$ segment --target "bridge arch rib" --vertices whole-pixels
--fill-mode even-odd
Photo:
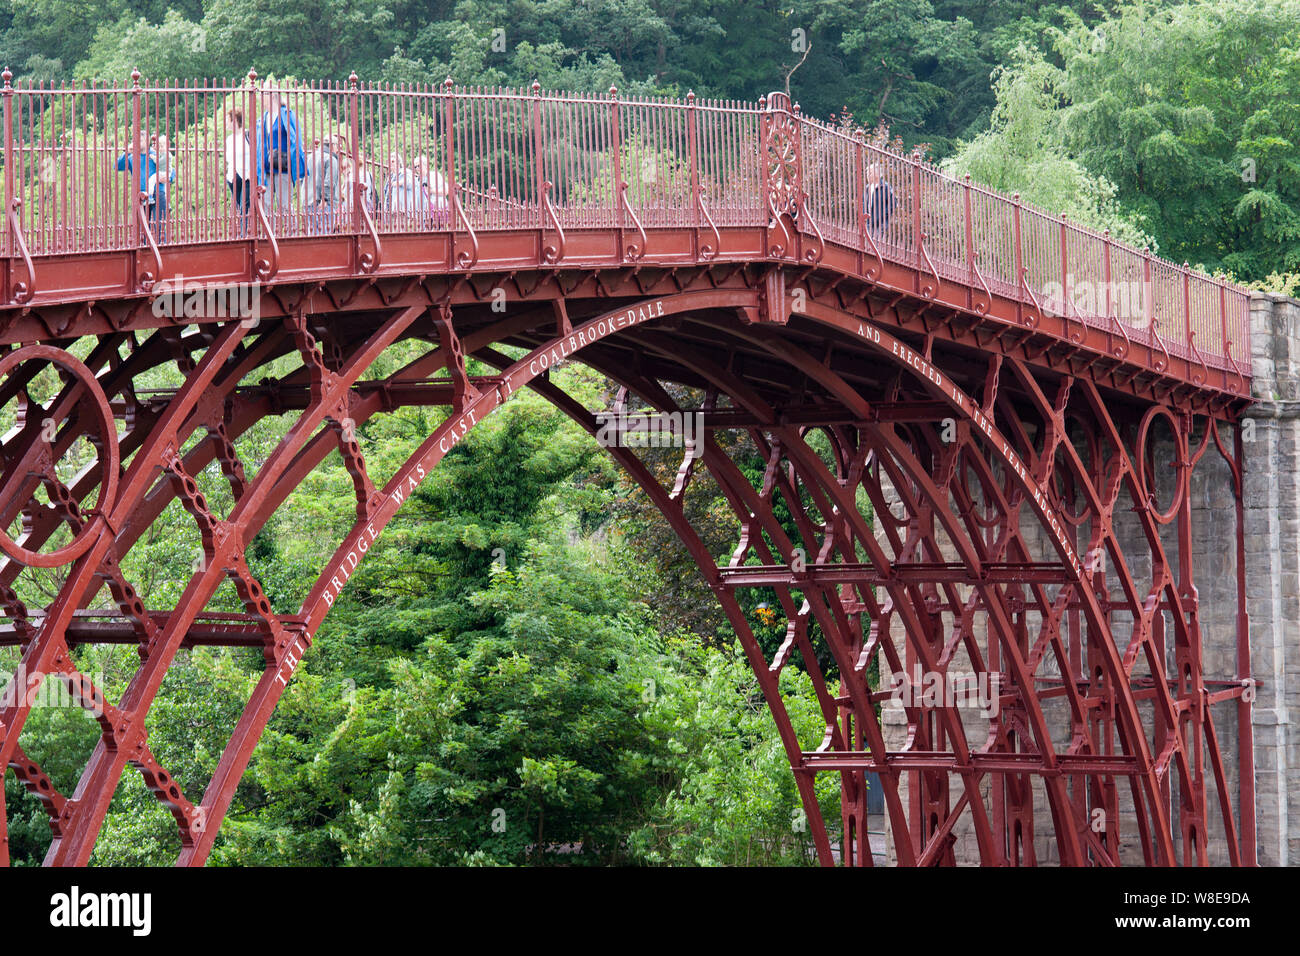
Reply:
[[[836,853],[812,789],[816,772],[840,773],[843,797],[842,859],[869,866],[865,803],[866,772],[878,773],[899,863],[956,863],[955,832],[967,816],[980,862],[1036,863],[1034,777],[1041,778],[1059,861],[1119,863],[1119,819],[1099,833],[1089,826],[1094,807],[1119,818],[1114,776],[1127,777],[1145,862],[1175,863],[1175,836],[1167,808],[1170,776],[1178,778],[1184,855],[1190,833],[1206,833],[1205,807],[1181,729],[1189,722],[1164,676],[1149,600],[1135,585],[1109,518],[1122,489],[1135,497],[1155,563],[1168,569],[1148,497],[1099,392],[1085,381],[1073,407],[1068,383],[1049,401],[1033,369],[1012,359],[1000,373],[1018,387],[1014,407],[993,368],[979,403],[926,355],[858,315],[814,301],[799,315],[809,326],[748,325],[761,302],[753,290],[716,289],[642,298],[546,337],[535,315],[489,324],[458,338],[450,309],[397,309],[350,350],[318,346],[304,311],[256,337],[236,322],[207,335],[197,363],[182,346],[190,378],[140,437],[123,441],[135,453],[100,541],[78,561],[25,651],[35,671],[74,674],[65,637],[76,613],[104,584],[142,633],[142,670],[115,709],[72,800],[60,803],[48,863],[86,862],[125,764],[135,764],[176,815],[182,834],[181,863],[202,864],[254,746],[293,670],[353,568],[409,494],[455,444],[522,387],[533,388],[593,433],[593,414],[548,380],[547,368],[570,357],[591,365],[662,411],[680,411],[655,374],[618,364],[605,346],[624,339],[663,367],[672,364],[731,403],[714,409],[745,430],[767,464],[762,489],[752,486],[710,434],[698,459],[736,513],[743,535],[728,567],[720,567],[681,509],[681,495],[695,473],[687,462],[669,491],[628,448],[609,449],[678,533],[736,631],[775,716],[823,863]],[[173,787],[147,751],[142,724],[168,665],[197,616],[228,577],[262,632],[268,664],[199,805],[168,795]],[[306,475],[337,446],[357,487],[357,519],[294,618],[273,614],[241,551]],[[393,401],[379,388],[361,395],[358,382],[386,346],[414,333],[440,345],[404,370],[414,380],[448,367],[453,412],[379,490],[371,485],[353,429]],[[181,501],[203,530],[206,561],[191,579],[176,613],[151,631],[115,566],[152,521],[174,498]],[[961,660],[979,677],[1008,676],[1011,682],[979,745],[955,703],[906,704],[907,746],[890,748],[877,710],[891,695],[867,682],[868,665],[879,654],[907,683],[913,664],[943,678]],[[296,351],[304,365],[285,380],[309,393],[305,409],[266,464],[248,480],[230,444],[262,409],[229,399],[253,368]],[[718,360],[743,345],[807,384],[840,453],[831,469],[771,399],[770,383]],[[828,729],[821,748],[804,751],[785,715],[776,678],[797,649],[812,676]],[[841,333],[833,347],[859,341],[887,370],[888,388],[867,395],[845,369],[809,350],[806,331],[815,328]],[[766,659],[736,598],[740,587],[772,587],[790,625],[777,661]],[[1182,661],[1199,640],[1182,585],[1163,573],[1152,591],[1171,608]],[[229,517],[215,517],[192,482],[196,470],[217,459],[236,493]],[[1106,472],[1095,453],[1086,466],[1065,435],[1066,412],[1084,414],[1116,456]],[[1136,625],[1132,641],[1119,641],[1095,555],[1109,554]],[[1156,683],[1150,698],[1166,733],[1149,742],[1133,685],[1133,661],[1144,652]],[[1079,523],[1067,519],[1054,486],[1058,453],[1089,526],[1088,548],[1078,548]],[[661,331],[667,324],[700,313],[707,348]],[[461,356],[470,354],[502,370],[494,381],[470,381]],[[1043,695],[1040,664],[1055,660],[1060,691]],[[778,493],[793,513],[793,534],[775,520],[771,503]],[[820,672],[813,635],[829,647],[836,674]],[[513,362],[492,346],[504,340],[532,348]],[[6,728],[22,728],[23,706],[0,710]],[[1074,611],[1083,627],[1063,638],[1061,620]],[[858,506],[860,490],[881,520],[874,527]],[[201,426],[209,438],[184,453],[185,438]],[[16,730],[0,755],[12,766],[18,753]],[[1057,561],[1034,559],[1034,543],[1054,548]],[[1236,833],[1224,804],[1229,851],[1236,859]],[[1027,636],[1027,615],[1043,622],[1036,640]],[[1053,727],[1049,699],[1066,703]],[[1187,862],[1205,861],[1201,837]],[[53,534],[52,519],[31,537]]]

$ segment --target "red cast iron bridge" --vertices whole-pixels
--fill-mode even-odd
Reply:
[[[5,238],[0,315],[0,397],[9,415],[0,461],[1,642],[20,648],[24,682],[60,681],[103,731],[72,793],[61,793],[20,744],[34,695],[12,685],[0,711],[0,761],[46,808],[52,833],[46,864],[87,864],[119,781],[129,765],[176,818],[180,865],[204,863],[253,750],[290,677],[361,554],[455,443],[523,388],[533,389],[594,435],[598,417],[548,375],[561,362],[583,362],[653,411],[704,412],[703,446],[666,471],[634,447],[608,448],[681,539],[735,630],[776,720],[821,862],[868,865],[866,775],[877,778],[897,864],[955,864],[960,830],[984,865],[1255,862],[1250,670],[1243,572],[1240,412],[1250,403],[1247,293],[804,115],[781,93],[750,103],[474,89],[327,84],[283,89],[308,155],[325,138],[350,166],[343,201],[324,217],[259,186],[245,215],[228,189],[224,156],[232,106],[250,118],[245,169],[259,164],[256,129],[269,104],[256,76],[230,82],[66,88],[16,87],[3,75]],[[145,718],[181,648],[261,647],[266,665],[203,794],[187,793],[151,753]],[[245,549],[287,498],[335,451],[355,483],[355,518],[299,608],[272,608]],[[1236,672],[1210,673],[1193,570],[1190,475],[1208,449],[1227,460],[1237,517],[1236,608],[1223,643]],[[127,572],[130,553],[173,500],[192,516],[203,554],[173,604],[148,606]],[[392,476],[371,477],[357,428],[410,405],[445,407],[448,415]],[[684,503],[704,475],[726,496],[742,531],[729,557],[715,559]],[[132,131],[167,135],[176,177],[164,217],[116,159],[147,163]],[[116,702],[75,666],[77,645],[133,643],[140,665]],[[798,740],[784,706],[778,676],[800,656],[826,718],[823,740]],[[996,714],[978,718],[918,685],[962,673],[996,681]],[[178,291],[257,285],[253,312],[159,308]],[[738,596],[759,587],[789,623],[775,656],[763,652]],[[908,677],[904,735],[887,742],[889,685],[867,679],[871,663]],[[255,469],[236,444],[268,416],[284,437]],[[386,178],[420,172],[419,156],[431,167],[423,203],[391,203]],[[839,776],[842,818],[829,828],[813,792],[817,773]],[[197,480],[211,467],[234,504],[218,514]],[[767,460],[758,488],[743,476],[732,451],[743,447]],[[245,613],[209,609],[219,584],[232,581]],[[394,344],[426,346],[394,372],[378,361]],[[171,374],[177,388],[144,390],[149,373]],[[782,502],[795,532],[773,516]],[[470,357],[495,373],[470,374]]]

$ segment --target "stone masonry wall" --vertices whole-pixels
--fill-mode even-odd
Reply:
[[[1300,707],[1300,303],[1277,295],[1256,295],[1251,302],[1253,392],[1258,401],[1246,414],[1243,431],[1247,593],[1253,674],[1260,682],[1253,711],[1253,723],[1259,863],[1263,865],[1286,866],[1300,862],[1300,754],[1296,736],[1289,733],[1290,715]]]

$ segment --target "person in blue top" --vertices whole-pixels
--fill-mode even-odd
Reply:
[[[296,115],[282,100],[278,90],[263,91],[262,101],[265,110],[258,127],[257,144],[258,166],[257,171],[258,183],[266,186],[271,195],[272,210],[290,211],[295,185],[306,175],[306,161]]]
[[[151,147],[149,137],[144,129],[139,129],[136,148],[130,149],[119,157],[116,164],[117,170],[134,174],[137,151],[140,158],[140,168],[137,176],[133,177],[138,183],[138,192],[145,194],[147,217],[151,229],[158,239],[160,217],[165,215],[165,197],[163,201],[163,210],[159,209],[158,174],[156,154]],[[137,200],[134,194],[131,198],[133,203]]]

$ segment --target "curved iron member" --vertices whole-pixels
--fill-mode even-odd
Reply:
[[[365,252],[360,254],[358,263],[362,272],[368,274],[373,274],[377,269],[382,261],[382,245],[373,220],[366,203],[363,195],[358,198],[358,205],[361,211],[366,227],[374,246],[374,253]],[[365,183],[358,182],[354,185],[358,193],[364,193]],[[278,244],[275,248],[278,270]],[[273,235],[271,242],[275,243]]]
[[[259,222],[266,233],[270,244],[270,259],[259,259],[255,266],[256,275],[262,281],[268,281],[278,273],[279,263],[279,252],[278,241],[272,229],[264,207],[263,197],[266,191],[266,187],[259,184],[256,195],[256,212]]]
[[[1170,354],[1158,330],[1158,316],[1153,316],[1152,323],[1152,333],[1165,357],[1164,363],[1155,363],[1154,370],[1162,373],[1170,367]]]
[[[647,235],[627,196],[628,183],[623,181],[619,185],[620,199],[623,206],[631,218],[641,237],[641,245],[639,246],[635,243],[629,243],[626,247],[626,258],[635,261],[639,260],[644,256],[648,243]]]
[[[866,279],[873,282],[879,278],[883,273],[883,258],[869,227],[861,230],[862,234],[865,238],[876,261],[876,265],[873,269],[868,267],[865,272]],[[866,215],[864,211],[861,218],[865,219]]]
[[[991,306],[992,293],[972,256],[971,265],[985,295],[985,301],[981,303],[974,303],[974,311],[979,315],[983,316],[987,314]]]
[[[701,244],[700,249],[700,256],[707,260],[714,258],[720,251],[721,241],[720,233],[705,204],[702,194],[697,194],[696,200],[703,215],[714,235],[716,245]]]
[[[1187,459],[1189,449],[1186,434],[1179,428],[1179,422],[1166,406],[1154,405],[1146,410],[1140,421],[1134,447],[1133,462],[1138,488],[1146,498],[1150,517],[1161,525],[1166,525],[1173,521],[1184,498],[1188,492],[1190,465]],[[1152,476],[1146,471],[1147,445],[1151,426],[1156,417],[1164,417],[1168,422],[1175,441],[1176,459],[1172,465],[1177,471],[1178,481],[1171,501],[1166,511],[1160,512],[1155,492],[1150,483]]]
[[[20,220],[21,199],[15,196],[8,214],[9,226],[18,249],[23,259],[29,282],[15,282],[13,288],[13,301],[19,304],[28,304],[35,294],[37,287],[34,263],[29,253]]]
[[[544,182],[544,188],[542,196],[544,206],[554,228],[558,235],[558,245],[546,245],[543,250],[543,257],[546,262],[551,263],[558,262],[564,258],[566,241],[565,235],[550,197],[550,193],[554,184],[549,180]]]
[[[1028,267],[1022,265],[1021,269],[1020,282],[1021,289],[1027,294],[1034,309],[1034,313],[1024,319],[1022,323],[1031,328],[1036,328],[1038,321],[1038,317],[1042,315],[1042,308],[1036,296],[1026,280]]]
[[[1231,364],[1233,371],[1237,378],[1237,388],[1235,389],[1238,393],[1242,393],[1242,388],[1244,385],[1244,377],[1238,364],[1232,354],[1232,340],[1229,339],[1225,341],[1225,356]]]
[[[137,214],[140,226],[154,260],[156,272],[152,273],[146,270],[140,274],[138,286],[145,291],[149,291],[162,276],[163,266],[159,249],[148,223],[147,208],[147,194],[142,190],[138,195]]]
[[[1213,439],[1214,444],[1230,470],[1236,491],[1240,495],[1242,475],[1240,463],[1225,448],[1218,433],[1217,424],[1212,417],[1207,417],[1207,432]]]
[[[1194,374],[1192,380],[1194,385],[1199,385],[1203,384],[1208,380],[1209,374],[1208,366],[1202,354],[1196,346],[1194,341],[1196,333],[1195,330],[1189,330],[1189,344],[1193,352],[1202,366],[1203,373],[1198,379]]]
[[[919,249],[929,268],[934,281],[934,286],[922,286],[921,293],[926,299],[934,299],[939,289],[941,280],[932,260],[925,246],[926,233],[923,230],[919,235],[920,240],[919,245]]]
[[[1130,351],[1131,347],[1131,340],[1123,323],[1121,323],[1115,315],[1111,314],[1109,317],[1119,330],[1124,340],[1123,351],[1116,345],[1111,351],[1114,356],[1121,359],[1126,358]]]
[[[778,244],[769,247],[768,254],[773,257],[784,258],[786,249],[793,246],[793,239],[783,220],[782,214],[777,211],[773,197],[769,194],[768,201],[769,209],[774,221],[780,228],[786,239],[785,245]]]
[[[1187,419],[1189,432],[1188,448],[1189,452],[1188,463],[1189,469],[1195,467],[1208,449],[1210,444],[1210,434],[1213,429],[1208,427],[1203,433],[1195,451],[1191,452],[1190,434],[1194,421],[1194,417],[1190,412]],[[1207,425],[1213,423],[1213,417],[1207,416]]]
[[[458,266],[462,269],[470,269],[478,263],[480,249],[479,242],[461,202],[459,196],[460,189],[458,185],[452,198],[455,209],[470,239],[472,247],[472,252],[462,250],[457,254],[456,259]]]
[[[94,508],[85,512],[86,519],[82,528],[74,533],[72,541],[51,553],[43,553],[21,546],[0,527],[0,551],[18,564],[26,567],[53,568],[69,564],[84,555],[96,542],[107,526],[106,513],[115,502],[119,486],[121,456],[115,422],[108,398],[94,373],[71,353],[44,343],[23,346],[0,357],[0,379],[22,363],[35,360],[60,366],[85,390],[100,431],[98,446],[103,478]],[[48,475],[53,475],[53,460],[47,460]]]
[[[800,199],[800,209],[806,222],[810,224],[817,236],[819,245],[814,255],[814,250],[808,250],[804,256],[805,260],[813,264],[819,263],[824,255],[825,242],[824,237],[814,218],[807,208],[806,197]]]
[[[1063,288],[1063,303],[1062,318],[1066,325],[1068,340],[1075,344],[1082,344],[1086,337],[1087,326]],[[1079,326],[1079,331],[1070,331],[1070,311],[1074,310],[1074,320]]]

